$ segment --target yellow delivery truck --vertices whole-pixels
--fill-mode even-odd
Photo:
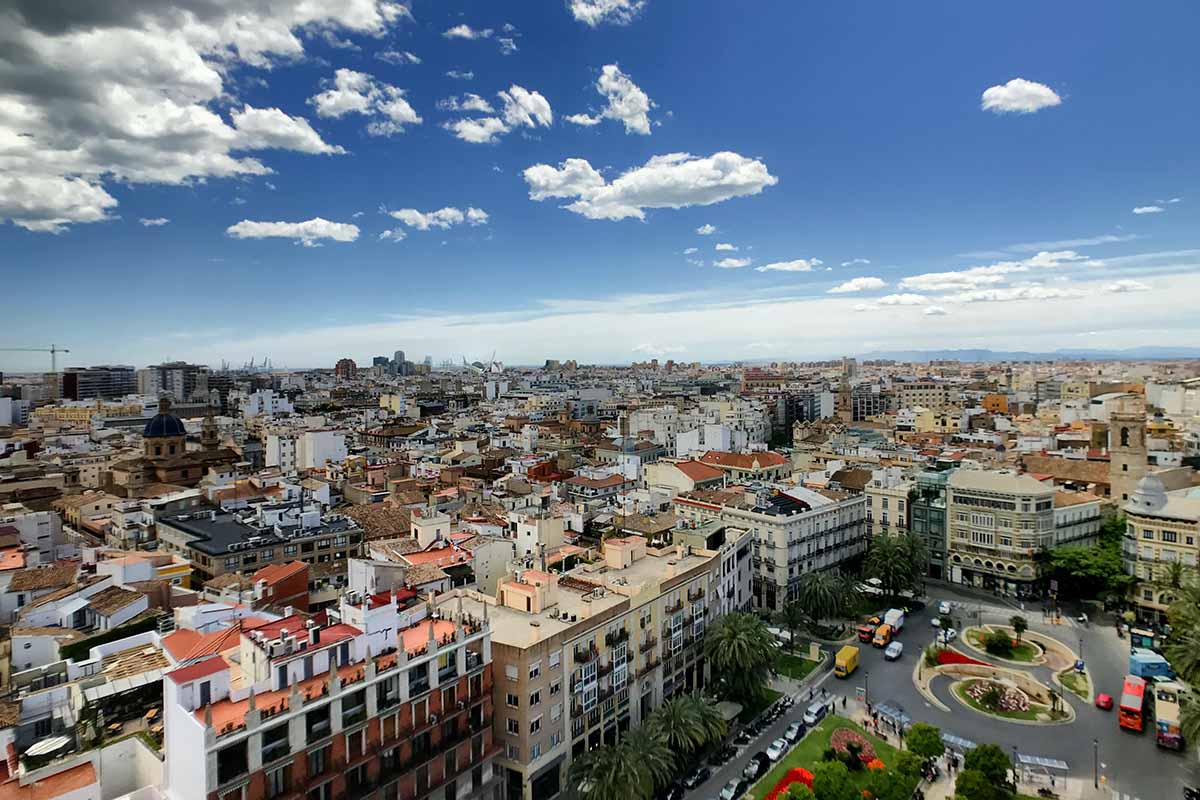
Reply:
[[[839,650],[835,658],[835,666],[834,673],[837,678],[845,678],[855,671],[859,662],[859,648],[855,646],[847,645]]]

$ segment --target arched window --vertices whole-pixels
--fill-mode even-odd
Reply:
[[[1121,447],[1130,447],[1130,433],[1128,427],[1122,427],[1120,435],[1120,443]]]

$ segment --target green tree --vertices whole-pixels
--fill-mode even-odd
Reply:
[[[1014,649],[1012,639],[1008,633],[998,630],[985,634],[984,641],[985,650],[990,654],[1004,658],[1011,658]]]
[[[783,796],[783,800],[817,800],[812,790],[805,784],[796,782],[790,785]]]
[[[695,720],[703,742],[703,746],[708,746],[720,742],[724,737],[727,731],[727,723],[714,701],[696,694],[686,696],[686,700],[692,707]]]
[[[1090,547],[1066,547],[1045,551],[1038,556],[1044,576],[1058,580],[1060,597],[1085,599],[1094,598],[1124,598],[1138,581],[1124,571],[1122,559],[1121,545],[1126,525],[1124,516],[1107,520],[1102,527],[1098,543]]]
[[[641,726],[625,733],[618,746],[634,764],[645,797],[650,797],[659,789],[668,784],[673,776],[676,762],[675,755],[661,734],[654,730],[652,726]]]
[[[923,766],[923,758],[914,753],[909,750],[898,752],[894,760],[894,769],[901,775],[913,779],[920,777]]]
[[[958,774],[955,786],[956,796],[966,800],[999,800],[1006,796],[1001,788],[1004,784],[994,785],[985,774],[977,770],[966,769]]]
[[[864,566],[864,572],[869,577],[878,579],[886,596],[895,597],[901,592],[918,589],[926,568],[927,552],[923,538],[909,531],[900,535],[881,535],[872,539]]]
[[[857,615],[863,598],[863,594],[859,579],[852,575],[847,574],[839,576],[838,607],[836,615],[841,618],[851,618]]]
[[[1179,676],[1188,683],[1194,685],[1200,680],[1200,583],[1189,581],[1182,586],[1170,607],[1168,615],[1172,628],[1172,634],[1164,649],[1164,653]],[[1186,741],[1200,741],[1200,703],[1182,704],[1180,711],[1181,732]]]
[[[789,632],[789,640],[786,646],[789,652],[793,652],[798,630],[805,625],[807,618],[805,610],[795,601],[786,603],[780,611],[775,614],[775,621]]]
[[[649,727],[666,742],[671,751],[685,755],[693,752],[706,744],[706,736],[701,728],[696,705],[689,696],[681,695],[668,700],[652,713],[649,720]]]
[[[704,649],[722,698],[744,703],[760,699],[774,669],[777,657],[774,638],[760,618],[750,613],[734,612],[723,616],[706,631]]]
[[[819,626],[822,620],[836,616],[840,609],[840,598],[841,588],[839,579],[834,573],[826,571],[808,572],[800,579],[794,603],[808,619],[810,626]]]
[[[1007,786],[1010,782],[1012,764],[1009,758],[1002,748],[994,744],[982,744],[971,750],[966,754],[963,765],[964,771],[974,770],[982,773],[990,783],[999,786]]]
[[[645,800],[651,795],[646,789],[647,781],[646,774],[639,766],[640,756],[627,747],[618,744],[598,747],[586,753],[572,762],[569,774],[570,780],[581,800]]]
[[[813,769],[813,794],[820,800],[859,800],[859,793],[845,764],[840,761],[827,761],[816,765]]]
[[[915,723],[909,728],[904,740],[908,750],[923,759],[930,759],[940,757],[945,752],[945,746],[941,737],[941,732],[938,727],[925,723]]]
[[[1028,622],[1025,617],[1019,615],[1015,615],[1010,618],[1010,624],[1014,631],[1015,632],[1017,641],[1020,642],[1023,634],[1028,630]]]
[[[904,775],[893,769],[872,770],[865,783],[865,788],[873,800],[910,800],[916,782],[913,778]]]

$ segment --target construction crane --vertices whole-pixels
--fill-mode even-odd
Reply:
[[[0,351],[11,352],[34,352],[49,353],[51,357],[51,373],[57,373],[57,353],[70,353],[69,349],[52,344],[49,348],[0,348]]]

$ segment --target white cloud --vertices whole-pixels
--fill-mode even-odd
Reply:
[[[501,37],[496,40],[500,46],[500,51],[502,55],[510,55],[518,51],[518,47],[516,44],[514,39],[509,37]]]
[[[479,95],[471,93],[466,93],[460,97],[452,96],[438,102],[436,107],[440,110],[455,112],[476,112],[488,114],[494,113],[494,109],[488,101]]]
[[[749,266],[753,261],[749,258],[737,258],[729,257],[713,262],[713,266],[725,269],[734,269]]]
[[[274,222],[243,220],[227,228],[226,232],[229,236],[240,239],[279,238],[291,239],[307,247],[318,246],[320,240],[327,239],[339,242],[353,242],[358,238],[359,229],[355,224],[333,222],[319,217],[300,222]]]
[[[577,198],[566,209],[591,219],[621,220],[630,217],[645,219],[645,209],[662,208],[676,209],[696,205],[710,205],[737,197],[754,195],[779,181],[767,171],[765,163],[731,152],[719,152],[707,157],[698,157],[685,153],[676,153],[653,157],[643,165],[629,170],[609,183],[584,159],[567,159],[556,168],[545,164],[537,164],[526,169],[523,174],[530,188],[530,199]]]
[[[496,93],[502,104],[499,117],[488,117],[461,119],[444,123],[443,127],[454,133],[457,138],[472,143],[492,143],[499,137],[519,127],[549,127],[553,121],[553,113],[549,102],[538,92],[514,84],[507,90]],[[487,105],[483,98],[478,98],[479,102]]]
[[[718,230],[715,226],[706,223],[697,228],[695,232],[700,235],[710,235]]]
[[[729,243],[717,243],[714,248],[714,250],[719,251],[737,251],[737,247]]]
[[[866,303],[858,303],[853,306],[853,310],[856,312],[867,312],[879,310],[879,306],[874,304]]]
[[[883,288],[887,285],[885,281],[877,277],[858,277],[840,284],[828,290],[828,293],[833,294],[855,293],[863,291],[873,290]]]
[[[614,25],[628,25],[646,6],[646,0],[567,0],[567,6],[576,20],[594,28],[602,23],[608,22]]]
[[[623,122],[626,133],[650,134],[650,124],[648,113],[654,105],[645,92],[632,82],[628,75],[622,72],[615,63],[603,67],[595,88],[607,101],[605,108],[597,115],[577,114],[566,117],[567,121],[580,125],[589,126],[595,125],[605,118]]]
[[[687,348],[682,345],[665,345],[649,343],[643,343],[633,346],[632,352],[639,353],[653,357],[659,357],[670,354],[686,352]]]
[[[423,60],[411,52],[407,51],[388,50],[375,53],[375,58],[384,62],[396,65],[411,64],[421,64]]]
[[[819,259],[797,259],[792,261],[771,263],[755,268],[759,272],[777,271],[786,272],[808,272],[824,263]]]
[[[962,303],[1007,302],[1022,300],[1047,300],[1082,297],[1082,292],[1075,290],[1032,285],[1028,286],[1007,287],[971,290],[945,296],[939,299],[947,302]]]
[[[840,266],[847,267],[857,265],[870,265],[871,261],[864,258],[855,258],[848,261],[841,262]]]
[[[1049,107],[1060,105],[1062,101],[1058,94],[1045,85],[1020,78],[1014,78],[1005,84],[990,87],[982,93],[982,108],[997,113],[1015,112],[1020,113],[1031,113]]]
[[[698,252],[699,248],[695,247],[687,247],[683,252],[683,254],[688,255],[694,254]]]
[[[169,219],[164,217],[150,218],[143,218],[138,219],[140,224],[146,227],[154,227],[167,225],[170,221]]]
[[[452,207],[446,207],[435,211],[427,212],[421,212],[416,209],[406,208],[388,212],[390,216],[410,227],[423,231],[433,228],[446,229],[465,222],[472,226],[482,225],[488,223],[489,215],[481,209],[469,206],[465,211]]]
[[[470,40],[483,39],[490,38],[494,32],[492,28],[479,29],[475,29],[468,25],[464,24],[459,24],[443,32],[443,36],[447,38],[456,38]]]
[[[1004,258],[1010,253],[1032,252],[1045,250],[1049,251],[1132,241],[1140,237],[1136,234],[1104,234],[1096,236],[1048,241],[1018,243],[1006,246],[998,250],[985,250],[969,252],[958,254],[962,258]]]
[[[948,315],[949,313],[944,307],[937,305],[930,305],[924,309],[923,313],[928,316],[937,316]]]
[[[244,64],[261,69],[304,57],[303,35],[316,31],[380,37],[404,13],[398,4],[381,0],[351,0],[341,3],[264,3],[257,0],[181,0],[171,3],[134,2],[113,4],[67,3],[48,9],[37,3],[7,4],[0,14],[0,148],[5,176],[0,193],[0,214],[32,230],[60,231],[69,224],[105,220],[117,203],[104,187],[107,182],[176,185],[216,178],[270,174],[271,168],[245,151],[301,145],[303,152],[337,152],[294,118],[276,109],[240,109],[241,131],[223,115],[224,104],[235,94],[226,79]]]
[[[1122,293],[1146,291],[1152,289],[1149,285],[1136,280],[1126,279],[1122,279],[1103,287],[1105,291],[1111,293]]]
[[[1132,213],[1139,215],[1163,213],[1164,209],[1163,207],[1156,205],[1150,205],[1148,206],[1140,206],[1132,209]]]
[[[245,105],[241,111],[231,111],[231,118],[238,135],[240,145],[248,149],[283,149],[312,154],[341,154],[346,151],[341,147],[326,144],[306,119],[290,116],[277,108],[260,109]]]
[[[874,302],[884,306],[903,306],[924,305],[930,301],[925,295],[910,293],[902,293],[887,295],[879,298]]]
[[[379,234],[379,239],[385,241],[399,242],[407,238],[407,232],[402,228],[398,226],[394,228],[386,230]]]
[[[691,258],[686,259],[687,263],[693,266],[700,267],[704,267],[706,263],[703,259]]]
[[[1060,267],[1073,262],[1085,262],[1086,258],[1073,250],[1043,251],[1023,260],[999,262],[995,264],[939,273],[926,273],[907,277],[901,280],[899,288],[925,291],[950,291],[963,290],[1006,282],[1008,275],[1027,272],[1032,269]]]
[[[1173,197],[1166,202],[1169,204],[1174,204],[1182,202],[1183,198],[1179,197]]]
[[[446,76],[453,79],[466,80],[471,80],[475,78],[473,71],[450,70],[445,73]]]
[[[316,109],[318,116],[330,118],[339,118],[351,113],[364,115],[371,118],[366,130],[372,135],[388,135],[404,132],[404,125],[416,125],[423,121],[404,97],[405,91],[394,86],[376,81],[371,75],[349,69],[341,68],[336,71],[333,85],[308,100]]]

